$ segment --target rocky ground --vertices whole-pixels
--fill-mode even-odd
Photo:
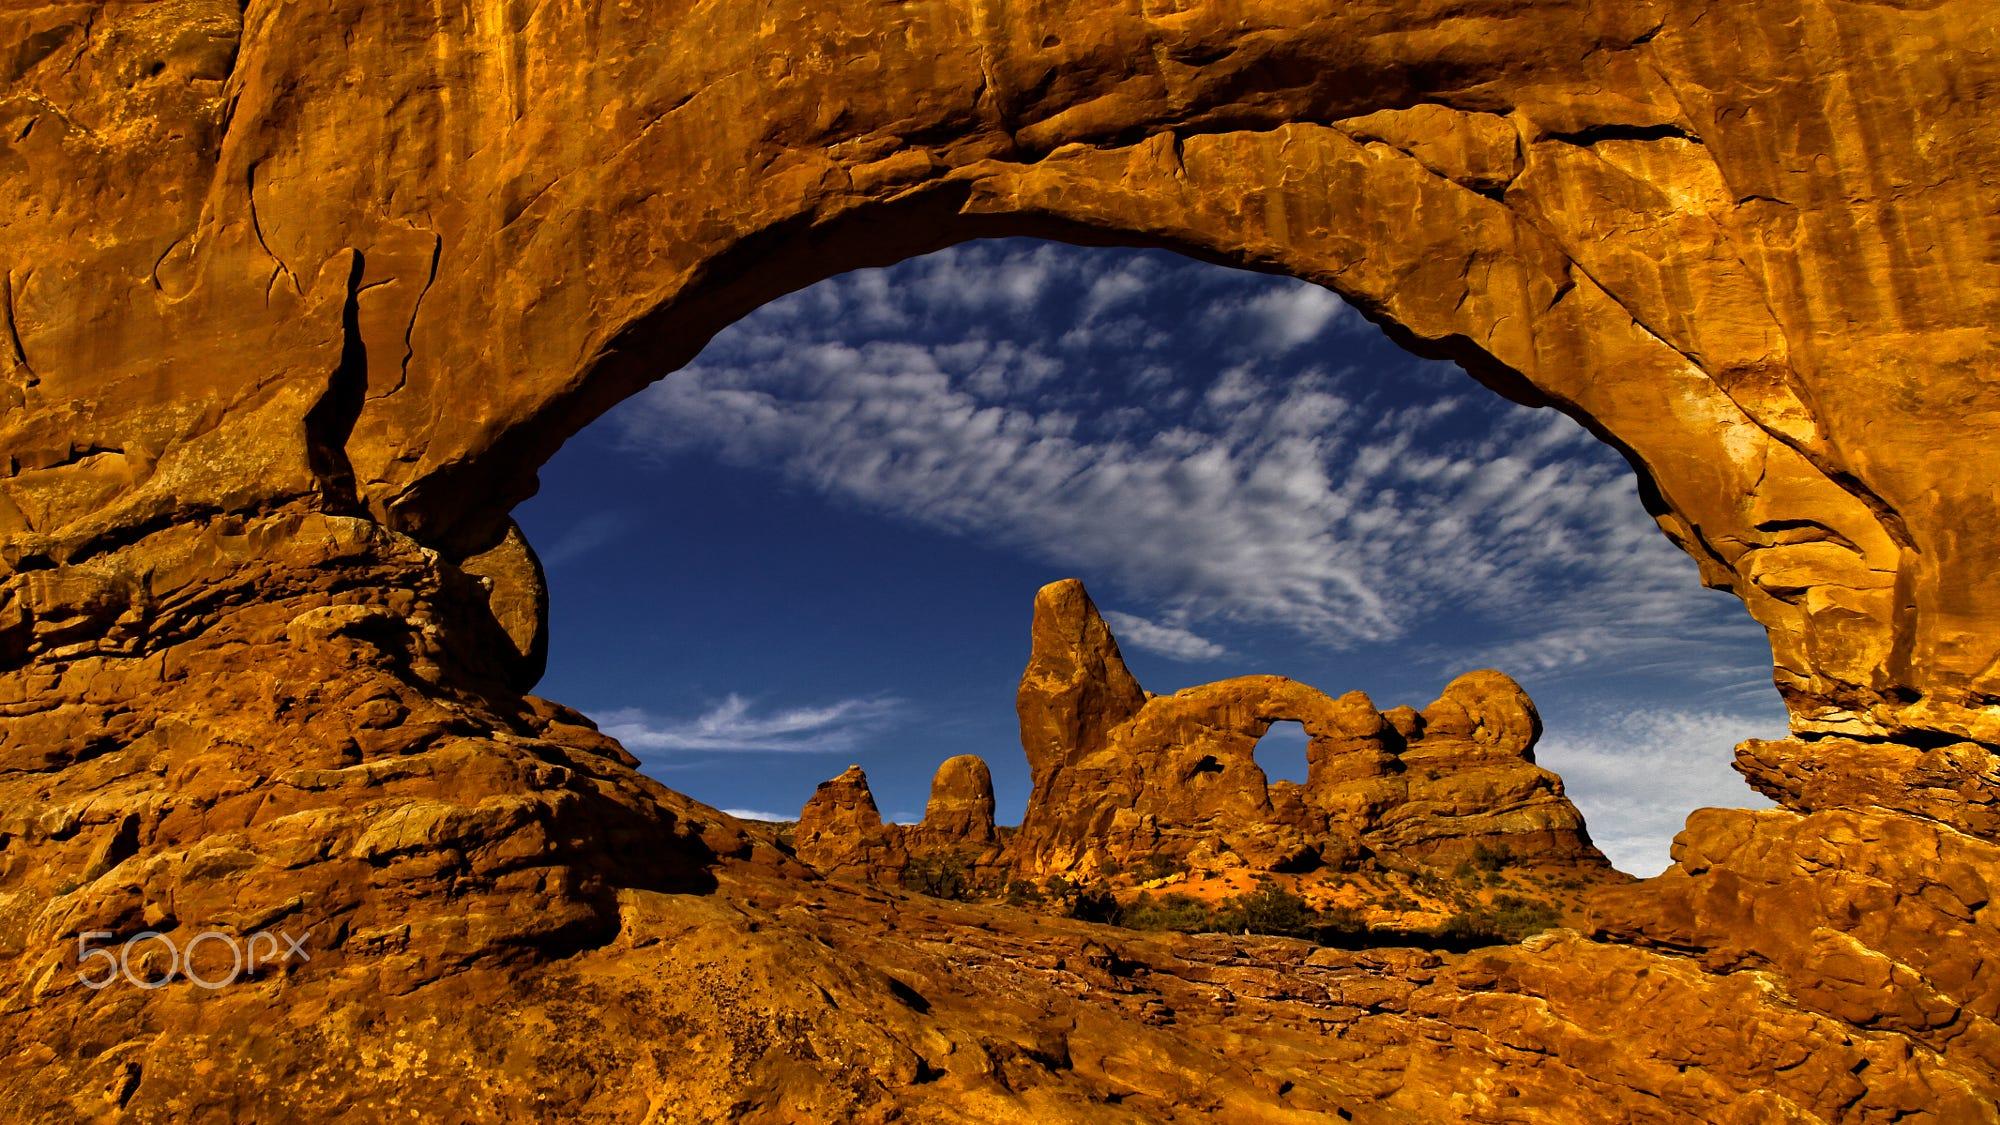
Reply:
[[[636,773],[631,757],[574,713],[453,665],[449,620],[378,609],[379,587],[348,589],[324,580],[213,613],[170,659],[85,658],[68,671],[112,700],[131,698],[126,677],[150,682],[152,709],[13,704],[0,905],[7,954],[0,1085],[16,1119],[244,1120],[1172,1120],[1219,1114],[1231,1120],[1536,1121],[1991,1120],[1996,1052],[1992,877],[2000,854],[1974,795],[1995,783],[1994,758],[1966,745],[1916,753],[1903,789],[1817,785],[1781,744],[1750,744],[1744,761],[1764,786],[1799,785],[1812,808],[1697,814],[1663,877],[1589,892],[1583,925],[1460,953],[1404,946],[1348,949],[1280,937],[1146,931],[831,879],[793,858],[771,829],[733,821]],[[302,934],[311,959],[264,964],[225,989],[202,988],[153,957],[135,968],[160,989],[83,985],[76,934],[154,930],[182,940],[201,932]],[[377,543],[368,523],[314,518],[321,535],[288,537],[322,559]],[[189,558],[255,577],[272,556],[225,551]],[[396,585],[448,606],[415,553]],[[50,747],[78,748],[57,767],[21,768]],[[119,743],[92,752],[81,731],[122,730]]]

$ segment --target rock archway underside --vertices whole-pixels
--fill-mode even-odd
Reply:
[[[0,1100],[22,1118],[904,1120],[1994,1121],[2000,1059],[2000,584],[1995,439],[2000,432],[2000,11],[1990,4],[1433,2],[743,4],[161,0],[16,6],[0,16],[0,789]],[[1737,765],[1778,808],[1695,813],[1666,875],[1604,893],[1594,928],[1468,954],[1311,951],[1278,940],[1130,935],[823,882],[760,833],[660,786],[574,712],[534,697],[546,610],[538,564],[507,515],[561,441],[760,303],[825,276],[995,234],[1155,246],[1325,284],[1419,353],[1450,358],[1509,398],[1564,410],[1628,455],[1661,528],[1767,629],[1794,736],[1738,748]],[[223,988],[89,989],[75,981],[79,933],[308,931],[312,959]]]

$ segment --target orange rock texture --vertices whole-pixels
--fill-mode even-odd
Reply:
[[[1042,588],[1034,603],[1031,656],[1016,701],[1034,782],[1025,820],[1010,845],[1016,869],[1029,874],[1082,874],[1156,855],[1184,858],[1197,850],[1233,852],[1258,869],[1275,870],[1345,864],[1363,855],[1381,854],[1453,865],[1488,847],[1530,863],[1608,871],[1555,775],[1534,765],[1532,748],[1542,728],[1533,704],[1513,679],[1489,669],[1460,676],[1427,710],[1387,717],[1360,691],[1335,698],[1284,676],[1243,676],[1157,697],[1140,689],[1080,581],[1066,580]],[[1306,783],[1269,782],[1253,756],[1256,744],[1276,721],[1297,721],[1308,735]]]
[[[2000,360],[2000,11],[1987,0],[1911,4],[1541,1],[1210,4],[413,4],[394,0],[15,4],[0,16],[0,978],[0,1104],[17,1120],[770,1120],[1987,1121],[2000,1094],[2000,839],[1994,821],[2000,722],[2000,494],[1992,487]],[[1692,816],[1667,875],[1604,892],[1594,929],[1466,955],[1316,951],[1286,940],[1145,937],[822,882],[764,834],[664,789],[577,714],[535,698],[546,611],[538,563],[507,515],[560,442],[761,302],[836,272],[1002,233],[1163,247],[1326,284],[1417,352],[1452,358],[1501,394],[1566,411],[1628,456],[1659,525],[1768,630],[1793,738],[1744,746],[1738,764],[1779,808]],[[263,966],[230,987],[88,988],[76,979],[81,934],[303,933],[312,959]],[[1138,685],[1087,668],[1037,723],[1139,713]]]
[[[803,808],[791,836],[795,855],[823,873],[867,881],[898,883],[911,860],[947,853],[973,869],[998,872],[1001,859],[990,770],[978,756],[962,755],[947,759],[936,772],[924,819],[915,825],[887,824],[882,820],[864,771],[856,764],[819,786]]]

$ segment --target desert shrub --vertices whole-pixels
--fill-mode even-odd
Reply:
[[[1435,894],[1443,893],[1449,886],[1448,880],[1435,869],[1427,867],[1419,867],[1407,872],[1415,888],[1426,893]],[[1462,881],[1467,875],[1457,875]],[[1469,875],[1468,866],[1466,870]]]
[[[1472,859],[1474,866],[1486,872],[1498,872],[1515,862],[1511,850],[1504,845],[1490,846],[1482,843],[1475,847]]]
[[[1305,898],[1266,879],[1253,890],[1210,905],[1180,891],[1158,895],[1143,891],[1122,909],[1103,884],[1071,885],[1058,904],[1064,914],[1087,921],[1112,923],[1136,929],[1188,933],[1214,932],[1258,934],[1299,938],[1350,949],[1376,942],[1387,944],[1423,943],[1425,933],[1370,927],[1360,909],[1340,906],[1317,911]],[[1428,936],[1458,946],[1511,943],[1559,923],[1561,917],[1552,905],[1519,895],[1501,894],[1489,909],[1467,904]],[[1417,904],[1404,898],[1400,903],[1391,899],[1390,909],[1413,909]]]
[[[1019,879],[1008,882],[1005,891],[1005,899],[1008,904],[1017,907],[1030,907],[1042,905],[1047,900],[1041,888],[1032,881]]]
[[[1469,882],[1474,881],[1478,878],[1478,874],[1470,860],[1462,861],[1453,869],[1453,877],[1462,882]]]
[[[903,888],[935,898],[963,901],[971,897],[973,889],[971,877],[965,859],[954,852],[935,852],[911,856],[902,869],[901,881]]]
[[[1485,911],[1470,910],[1457,913],[1448,918],[1439,931],[1441,935],[1456,941],[1469,942],[1487,942],[1501,940],[1494,918]]]
[[[1336,905],[1321,912],[1317,936],[1323,941],[1333,937],[1343,937],[1365,933],[1369,928],[1360,909]]]
[[[1148,892],[1142,892],[1122,913],[1120,923],[1135,929],[1164,930],[1185,933],[1212,931],[1217,927],[1214,913],[1207,904],[1188,895],[1176,892],[1155,898]]]
[[[1130,869],[1132,875],[1140,882],[1148,882],[1169,877],[1186,869],[1180,860],[1174,857],[1160,854],[1152,854],[1145,857]]]
[[[1560,924],[1561,918],[1556,908],[1549,903],[1516,895],[1503,894],[1496,897],[1493,909],[1494,929],[1511,940],[1518,940]]]
[[[1458,941],[1516,942],[1561,923],[1560,912],[1549,903],[1513,894],[1497,895],[1490,908],[1465,910],[1451,917],[1440,931],[1442,935]]]
[[[1218,927],[1228,932],[1244,932],[1305,938],[1316,937],[1321,921],[1318,913],[1305,899],[1269,880],[1261,880],[1255,890],[1225,900],[1216,911]]]
[[[1081,921],[1110,924],[1117,924],[1120,919],[1120,907],[1113,893],[1103,884],[1075,885],[1064,903],[1064,912],[1067,916]]]

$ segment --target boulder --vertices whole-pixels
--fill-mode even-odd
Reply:
[[[903,855],[894,831],[881,818],[863,769],[856,763],[831,780],[821,782],[802,809],[793,834],[794,848],[800,859],[828,873],[866,874],[899,869]]]
[[[926,836],[938,841],[980,846],[992,844],[997,838],[995,822],[995,802],[990,768],[977,755],[960,755],[944,760],[935,774],[924,818],[919,826]]]

